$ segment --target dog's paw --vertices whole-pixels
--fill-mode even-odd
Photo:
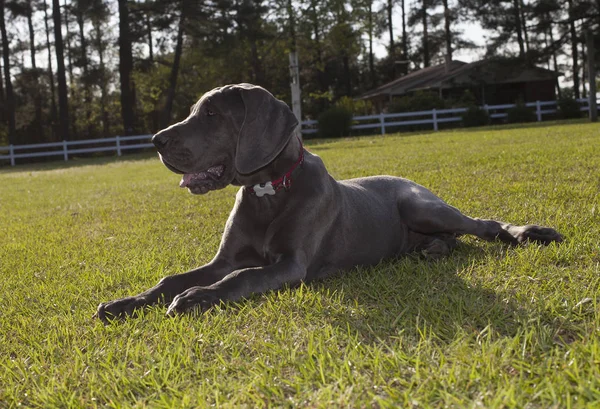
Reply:
[[[197,310],[201,312],[208,310],[212,306],[220,302],[220,298],[217,293],[217,290],[209,287],[192,287],[175,297],[168,308],[166,314],[168,316],[173,316],[194,310]]]
[[[100,319],[103,323],[107,324],[112,320],[125,318],[134,314],[135,310],[147,304],[145,299],[143,297],[136,296],[132,297],[128,297],[100,304],[98,307],[96,312],[93,317]]]
[[[521,226],[519,232],[515,235],[520,243],[528,242],[530,241],[539,243],[544,245],[548,245],[553,242],[559,243],[563,241],[563,236],[554,229],[546,227],[535,225],[528,225],[524,226]]]

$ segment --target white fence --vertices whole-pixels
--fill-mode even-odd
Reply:
[[[23,158],[62,156],[64,161],[68,161],[70,155],[85,153],[116,151],[118,156],[121,156],[124,150],[134,149],[151,148],[155,146],[150,141],[152,135],[139,135],[135,136],[118,136],[110,138],[68,141],[49,143],[22,145],[13,145],[0,147],[0,152],[5,151],[8,153],[0,156],[0,160],[10,160],[10,165],[14,167],[16,159]],[[123,145],[122,142],[142,140],[144,143],[131,144]],[[84,145],[96,145],[93,147],[88,147],[80,148]],[[52,148],[52,150],[37,151],[36,150]],[[35,149],[37,152],[30,152]],[[19,152],[26,151],[22,153]]]
[[[153,148],[154,146],[150,141],[152,135],[140,135],[136,136],[118,136],[110,138],[95,139],[24,145],[13,145],[0,147],[0,160],[8,160],[13,167],[16,163],[16,159],[42,157],[62,156],[64,161],[68,161],[70,155],[99,152],[116,152],[119,157],[124,150],[134,149]],[[379,128],[381,135],[385,134],[387,129],[415,125],[430,125],[434,131],[438,130],[440,124],[462,121],[462,114],[467,111],[467,108],[448,109],[400,113],[395,113],[353,117],[352,130],[371,129]],[[535,108],[537,121],[542,121],[545,115],[557,113],[557,101],[537,101],[525,105]],[[486,109],[491,119],[501,119],[507,117],[507,110],[513,108],[516,104],[505,104],[501,105],[485,105],[481,108]],[[306,120],[301,123],[303,134],[312,134],[317,132],[317,120]],[[579,99],[578,101],[581,105],[581,111],[589,111],[589,99]],[[136,144],[122,144],[130,141],[143,141]]]
[[[468,108],[455,108],[451,109],[445,109],[400,113],[393,113],[363,116],[353,116],[353,123],[351,130],[374,129],[378,128],[381,134],[385,134],[387,128],[417,125],[431,125],[431,130],[438,131],[440,124],[462,121],[462,114],[466,112]],[[544,121],[544,115],[555,114],[558,112],[557,105],[557,101],[538,101],[525,104],[527,107],[534,108],[537,121]],[[485,105],[481,107],[488,112],[491,119],[502,119],[508,116],[507,111],[517,105],[514,104],[504,104],[500,105]],[[317,133],[317,120],[302,121],[302,134],[308,134]],[[589,100],[586,98],[576,100],[581,104],[580,111],[589,111]]]

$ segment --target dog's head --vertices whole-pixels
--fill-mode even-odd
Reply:
[[[190,115],[183,121],[173,125],[157,133],[152,139],[165,166],[172,171],[183,175],[180,186],[188,188],[191,193],[200,194],[227,186],[239,175],[249,175],[265,167],[279,155],[290,140],[298,123],[297,119],[287,105],[261,87],[249,84],[238,84],[216,88],[205,94],[201,98],[191,109]]]

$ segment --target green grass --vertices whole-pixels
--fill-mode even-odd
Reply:
[[[496,128],[404,136],[369,137],[336,141],[311,141],[308,148],[321,156],[336,179],[378,174],[400,175],[421,183],[469,215],[523,224],[534,223],[556,227],[567,238],[560,246],[511,248],[466,237],[450,257],[433,263],[413,255],[370,268],[357,268],[323,281],[257,296],[244,301],[215,308],[202,315],[165,319],[163,306],[145,310],[141,317],[106,326],[91,318],[98,303],[143,291],[165,275],[181,272],[209,261],[217,249],[222,228],[235,197],[234,187],[195,197],[178,188],[178,176],[167,171],[156,158],[145,155],[122,161],[99,159],[0,170],[0,407],[189,407],[432,407],[535,408],[598,407],[600,399],[600,127],[588,124],[510,128]]]

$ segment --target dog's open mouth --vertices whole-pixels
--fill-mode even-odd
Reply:
[[[184,173],[179,185],[181,188],[191,187],[200,183],[208,182],[212,181],[216,181],[222,177],[224,173],[225,169],[225,165],[217,165],[211,167],[205,171],[197,173]]]

